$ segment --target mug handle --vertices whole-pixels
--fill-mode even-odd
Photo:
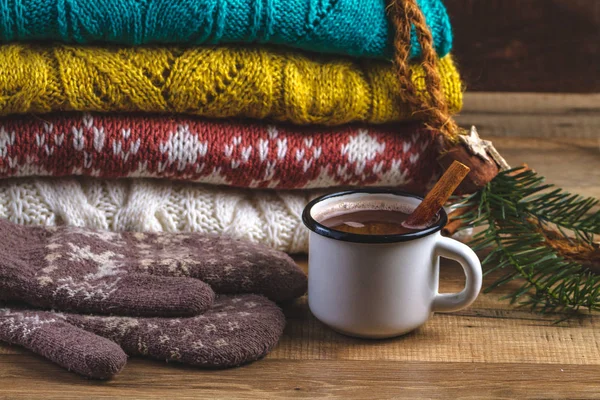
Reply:
[[[481,288],[483,275],[480,261],[474,251],[466,245],[456,240],[441,236],[440,235],[434,249],[434,255],[454,260],[460,263],[466,275],[466,284],[464,289],[460,293],[446,294],[437,294],[433,302],[432,308],[434,312],[448,312],[460,310],[470,305],[477,297]]]

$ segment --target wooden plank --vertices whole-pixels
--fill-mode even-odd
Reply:
[[[495,137],[482,134],[484,138],[492,140],[495,146],[511,166],[516,166],[526,163],[542,176],[546,177],[547,181],[573,193],[600,198],[600,139],[552,138],[534,138],[526,139],[515,137]]]
[[[458,312],[436,315],[422,328],[404,337],[382,341],[369,341],[345,337],[326,328],[309,313],[305,297],[284,307],[289,322],[280,343],[266,359],[244,367],[223,371],[203,371],[183,366],[136,359],[130,360],[124,372],[109,382],[88,381],[22,349],[0,344],[0,398],[42,398],[46,399],[93,398],[254,398],[420,398],[600,398],[600,320],[598,315],[580,317],[553,325],[558,315],[541,316],[514,307],[499,298],[509,290],[510,286],[491,294],[481,295],[471,308]],[[495,137],[493,142],[512,165],[525,161],[556,184],[583,194],[600,196],[600,149],[596,139]],[[460,268],[449,261],[442,264],[441,292],[459,291],[465,281]],[[306,258],[299,258],[298,263],[306,269]],[[493,277],[486,277],[485,283],[490,283]]]
[[[481,134],[487,136],[502,136],[532,138],[579,138],[596,139],[600,144],[600,94],[555,94],[533,93],[505,93],[467,92],[464,97],[464,107],[462,111],[456,118],[458,123],[465,126],[476,125]]]
[[[519,283],[515,283],[492,294],[483,295],[467,310],[446,314],[437,314],[425,325],[413,333],[394,339],[379,341],[360,340],[344,336],[329,329],[313,317],[308,308],[306,296],[284,307],[287,319],[286,330],[279,344],[267,358],[279,360],[361,360],[504,363],[508,362],[561,364],[600,365],[600,319],[596,316],[584,316],[557,324],[553,323],[561,316],[555,315],[535,315],[523,309],[518,309],[499,299]],[[443,261],[440,291],[445,292],[456,292],[462,289],[464,282],[462,271],[454,262]],[[1,346],[1,354],[26,354],[15,347]],[[497,276],[486,277],[485,283],[490,284]],[[306,270],[306,260],[300,259],[299,264]]]
[[[269,355],[270,359],[335,360],[365,360],[502,363],[509,362],[535,363],[584,364],[600,365],[600,319],[596,316],[585,315],[555,325],[559,315],[535,315],[524,309],[515,307],[500,298],[520,285],[517,281],[490,294],[481,294],[472,306],[465,310],[446,314],[437,314],[426,324],[418,330],[403,337],[381,341],[367,341],[348,337],[330,330],[312,316],[304,298],[285,308],[288,323],[284,336],[275,350]],[[465,285],[461,268],[452,262],[444,260],[442,266],[440,292],[457,292]],[[492,283],[499,275],[487,276],[483,285]],[[306,268],[305,262],[300,260],[300,265]]]
[[[297,361],[265,360],[241,368],[219,371],[202,371],[180,366],[168,366],[148,361],[133,360],[123,373],[110,382],[87,381],[50,364],[39,363],[34,357],[5,356],[0,356],[0,399],[42,399],[46,400],[130,398],[141,399],[170,398],[189,399],[193,398],[230,399],[354,398],[359,399],[425,398],[462,399],[484,398],[525,399],[552,398],[598,398],[600,366],[576,367],[566,365],[519,364],[511,363],[495,365],[468,363],[445,363],[362,361]]]
[[[597,75],[600,58],[600,1],[593,0],[445,0],[450,15],[454,34],[453,51],[460,67],[468,91],[571,92],[587,93],[600,92],[600,80]]]

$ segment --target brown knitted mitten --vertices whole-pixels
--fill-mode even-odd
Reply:
[[[223,295],[217,298],[212,308],[201,316],[172,319],[166,318],[139,318],[108,316],[88,316],[41,311],[0,309],[0,340],[23,346],[66,368],[84,376],[96,378],[108,378],[120,371],[126,360],[123,350],[130,355],[177,362],[205,368],[223,368],[236,366],[262,358],[277,344],[285,325],[284,315],[274,303],[259,295],[245,295],[231,296]]]
[[[0,308],[0,341],[22,346],[48,359],[65,368],[87,377],[99,379],[107,379],[119,372],[126,364],[127,356],[119,346],[110,340],[96,335],[68,323],[61,314],[23,309],[14,309]]]
[[[88,331],[112,340],[121,346],[128,355],[146,357],[170,362],[172,361],[207,368],[223,368],[236,366],[262,358],[276,345],[285,327],[285,318],[283,313],[275,303],[260,295],[245,294],[233,296],[221,295],[217,297],[211,309],[204,314],[199,316],[173,319],[163,318],[137,318],[98,316],[85,316],[74,314],[64,314],[70,323]]]
[[[206,235],[194,233],[163,234],[151,233],[137,233],[132,235],[132,246],[142,260],[144,271],[150,274],[172,276],[188,276],[199,279],[209,284],[217,294],[235,294],[246,293],[261,294],[276,302],[294,299],[304,294],[307,288],[307,276],[287,254],[249,241],[223,236]]]
[[[182,277],[159,277],[149,275],[142,270],[141,261],[131,249],[130,242],[118,234],[71,228],[56,228],[24,227],[0,219],[0,299],[22,301],[37,307],[84,312],[135,315],[197,315],[210,307],[214,298],[214,293],[208,285],[198,280]]]
[[[116,233],[69,227],[48,228],[19,226],[0,219],[0,297],[10,300],[18,300],[39,307],[90,313],[105,314],[160,316],[174,316],[197,315],[210,307],[215,294],[205,282],[221,293],[254,293],[263,294],[276,301],[290,299],[303,294],[306,289],[306,276],[286,254],[240,240],[196,234],[184,234]]]

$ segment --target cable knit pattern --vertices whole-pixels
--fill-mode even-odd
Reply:
[[[391,58],[393,31],[387,19],[384,0],[144,0],[5,0],[0,3],[0,41],[53,40],[71,43],[89,43],[100,42],[131,45],[138,45],[151,43],[200,45],[238,42],[253,43],[269,43],[295,47],[300,49],[367,57],[382,57]],[[450,51],[452,37],[449,19],[441,0],[418,0],[432,33],[436,50],[441,57]],[[414,33],[411,42],[411,57],[420,56],[420,49]]]
[[[358,121],[380,123],[419,118],[406,101],[391,63],[323,57],[316,59],[312,56],[278,50],[231,48],[224,47],[177,50],[162,48],[115,48],[20,45],[0,46],[0,113],[50,112],[55,110],[176,112],[215,117],[241,116],[262,119],[268,118],[302,124],[320,124],[335,125]],[[460,110],[462,99],[460,79],[451,59],[448,55],[439,64],[446,96],[452,112]],[[418,65],[413,65],[413,80],[422,96],[426,95],[423,69]]]
[[[409,186],[421,191],[436,175],[435,160],[439,155],[435,141],[436,134],[419,124],[377,125],[345,125],[338,127],[275,125],[262,122],[210,120],[191,117],[138,114],[77,114],[51,114],[38,118],[19,116],[0,119],[0,178],[20,176],[62,176],[79,175],[109,178],[136,177],[164,178],[243,187],[262,187],[288,189],[345,186]]]
[[[47,179],[6,179],[0,181],[0,216],[18,224],[50,226],[69,225],[114,231],[197,232],[231,236],[244,239],[290,253],[306,252],[308,248],[308,233],[301,221],[301,214],[307,202],[323,193],[314,191],[300,191],[246,190],[197,184],[141,179],[124,180],[74,179]]]

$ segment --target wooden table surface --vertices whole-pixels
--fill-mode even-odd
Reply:
[[[594,315],[586,315],[553,325],[558,315],[541,316],[514,307],[499,299],[503,291],[482,295],[469,309],[447,314],[437,314],[425,325],[413,333],[391,340],[373,341],[348,338],[326,328],[311,315],[304,298],[284,307],[288,322],[284,335],[275,350],[264,359],[244,367],[219,371],[205,371],[182,366],[132,358],[123,372],[110,382],[100,382],[83,379],[17,347],[0,345],[0,398],[21,399],[122,398],[311,398],[383,399],[394,398],[504,398],[508,399],[559,398],[600,398],[600,319]],[[600,197],[600,138],[544,139],[498,138],[493,142],[510,163],[516,165],[524,161],[555,183],[582,194]],[[442,263],[441,291],[458,291],[465,282],[460,268],[451,263]],[[299,264],[306,268],[306,260],[299,258]]]

